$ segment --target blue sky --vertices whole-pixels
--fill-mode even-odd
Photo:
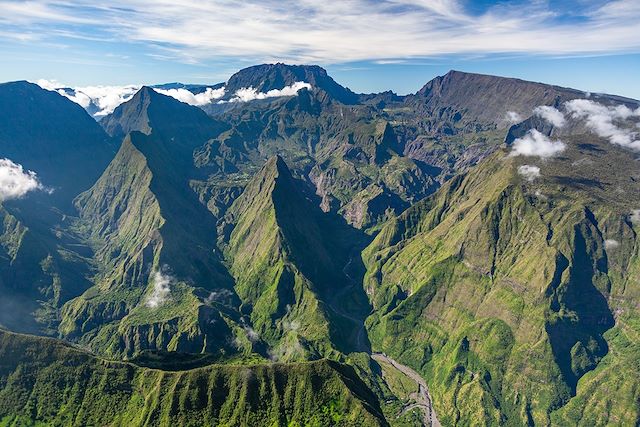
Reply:
[[[79,0],[49,0],[15,1],[0,0],[0,81],[50,79],[73,86],[106,84],[113,85],[171,82],[213,83],[223,81],[240,68],[262,62],[312,63],[324,66],[337,81],[359,92],[370,92],[390,89],[402,94],[416,91],[428,80],[451,69],[515,77],[567,86],[640,98],[640,0],[589,1],[585,0],[551,1],[344,0],[337,2],[310,0],[213,1],[195,0],[113,0],[107,3]]]

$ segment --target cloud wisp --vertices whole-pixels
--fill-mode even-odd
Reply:
[[[575,99],[564,104],[566,108],[573,118],[584,120],[587,126],[598,135],[609,140],[613,144],[640,151],[640,136],[636,126],[634,130],[634,124],[624,123],[629,119],[636,117],[640,117],[640,107],[635,110],[633,110],[624,105],[608,106],[586,99]]]
[[[368,60],[390,62],[406,59],[470,53],[475,55],[515,53],[562,55],[623,53],[640,49],[640,6],[636,0],[615,0],[604,3],[585,3],[566,20],[566,15],[554,2],[497,2],[480,12],[468,10],[461,1],[415,0],[352,0],[338,3],[315,0],[266,0],[230,1],[114,0],[99,7],[90,7],[85,1],[36,0],[27,2],[3,2],[4,8],[11,7],[0,19],[0,34],[20,36],[29,27],[31,37],[46,39],[55,28],[62,38],[95,38],[96,34],[125,42],[142,43],[163,55],[193,63],[203,59],[236,57],[249,58],[254,62],[278,59],[291,62],[337,63]]]
[[[152,277],[153,287],[152,293],[147,298],[145,303],[147,307],[154,309],[159,307],[169,300],[171,290],[170,285],[174,282],[175,278],[166,272],[167,268],[165,267],[153,273]]]
[[[56,92],[81,106],[95,117],[102,117],[112,113],[119,105],[131,99],[141,86],[137,85],[111,86],[94,86],[76,87],[72,88],[64,85],[54,80],[39,79],[35,83],[44,89]]]
[[[509,123],[511,124],[515,124],[523,121],[523,117],[518,113],[514,111],[508,111],[505,116],[505,120]]]
[[[202,106],[210,104],[221,98],[225,95],[225,88],[223,87],[218,89],[208,88],[203,92],[199,93],[193,93],[185,88],[171,89],[158,89],[160,88],[153,89],[157,92],[174,98],[184,103],[194,106]]]
[[[7,200],[21,198],[29,192],[36,190],[43,190],[44,188],[39,181],[35,172],[29,170],[25,171],[22,165],[15,163],[11,160],[6,158],[0,158],[0,202]]]
[[[100,118],[112,113],[119,105],[130,100],[142,86],[138,85],[69,87],[54,80],[41,79],[34,82],[44,89],[56,92],[81,106],[96,119]],[[227,100],[221,100],[226,94],[226,87],[217,88],[207,87],[203,92],[195,93],[183,88],[174,88],[170,89],[152,88],[158,93],[169,96],[189,105],[200,107],[214,103],[239,102],[247,102],[269,98],[295,96],[301,89],[311,89],[311,84],[300,81],[280,89],[274,89],[267,92],[259,92],[252,87],[239,89],[235,92],[234,96]]]
[[[566,120],[563,113],[557,109],[553,107],[549,106],[537,106],[533,111],[534,114],[542,118],[549,123],[558,128],[562,127],[566,122]]]
[[[522,165],[518,167],[518,173],[526,179],[527,181],[532,182],[537,178],[541,176],[540,172],[540,168],[534,165]]]
[[[548,137],[535,129],[531,129],[522,137],[515,140],[512,146],[511,156],[527,156],[545,158],[550,158],[562,152],[566,149],[566,144],[559,140],[552,140]]]
[[[613,250],[619,247],[621,245],[620,244],[617,240],[613,239],[605,239],[604,242],[605,249],[609,250]]]
[[[308,83],[299,81],[280,89],[274,89],[267,92],[259,92],[255,89],[251,87],[247,88],[242,88],[236,91],[235,96],[226,102],[247,102],[269,98],[295,96],[301,89],[311,89],[311,85]]]

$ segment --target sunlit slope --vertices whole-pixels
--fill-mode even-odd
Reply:
[[[439,419],[444,423],[474,424],[481,420],[488,425],[550,422],[591,424],[634,423],[638,416],[638,381],[630,375],[622,387],[621,372],[634,372],[639,353],[638,326],[639,266],[637,223],[633,223],[631,214],[640,204],[637,163],[634,154],[585,134],[566,138],[568,150],[551,160],[511,157],[504,151],[497,153],[466,175],[454,178],[433,197],[413,206],[396,219],[389,222],[362,255],[369,269],[364,284],[374,308],[368,321],[369,335],[375,349],[385,351],[421,371],[429,382]],[[542,176],[530,182],[518,173],[518,166],[528,162],[540,166]]]
[[[200,425],[256,426],[291,425],[386,426],[375,398],[362,383],[350,367],[326,360],[304,363],[243,366],[225,365],[212,365],[191,370],[170,372],[139,367],[133,364],[104,360],[52,339],[32,337],[0,331],[0,424],[13,426],[37,424],[56,425],[111,425],[115,426]]]

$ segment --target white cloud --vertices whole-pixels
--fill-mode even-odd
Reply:
[[[557,109],[553,107],[549,106],[538,106],[533,110],[534,114],[538,115],[551,124],[556,127],[561,127],[565,124],[566,120],[563,113]]]
[[[170,286],[174,279],[171,275],[164,273],[161,269],[153,273],[152,278],[153,286],[153,290],[146,300],[146,305],[151,308],[156,308],[162,305],[169,299],[171,290]],[[164,270],[166,270],[165,266]]]
[[[97,86],[69,87],[55,80],[38,79],[35,83],[44,89],[54,91],[78,104],[93,114],[94,117],[102,117],[112,113],[119,105],[130,100],[141,87],[141,85],[109,86],[105,86],[101,85]],[[209,104],[223,96],[225,92],[224,88],[215,89],[211,88],[206,88],[205,92],[195,94],[184,88],[177,89],[153,89],[157,92],[174,98],[185,103],[196,106],[201,106]]]
[[[515,156],[534,156],[544,158],[548,158],[560,153],[566,149],[566,145],[561,140],[551,140],[545,135],[535,129],[531,129],[525,136],[518,138],[514,141],[510,155]]]
[[[91,86],[74,88],[76,95],[79,104],[85,106],[81,103],[83,98],[89,98],[98,109],[98,112],[93,115],[98,116],[104,116],[110,114],[121,104],[131,99],[135,93],[139,90],[140,86],[131,85],[125,86]],[[68,98],[74,100],[73,96]]]
[[[23,33],[26,27],[33,35],[44,37],[58,33],[60,37],[95,38],[97,34],[123,41],[143,42],[160,54],[189,61],[213,58],[241,57],[254,62],[278,59],[293,62],[312,62],[329,63],[371,60],[393,60],[451,54],[523,53],[548,54],[581,54],[637,51],[640,46],[639,6],[637,0],[614,0],[602,5],[585,5],[576,10],[581,20],[570,23],[556,18],[567,11],[554,9],[557,2],[538,1],[511,5],[507,2],[498,2],[479,14],[467,10],[460,1],[426,0],[351,0],[339,3],[314,0],[266,0],[230,1],[114,0],[88,10],[86,2],[64,2],[56,0],[42,0],[25,2],[3,2],[4,12],[0,19],[12,32]]]
[[[0,160],[0,202],[11,199],[21,198],[29,192],[34,190],[43,189],[42,185],[38,181],[36,173],[32,171],[25,171],[22,165],[15,163],[5,157]]]
[[[39,79],[35,83],[44,89],[54,91],[76,103],[93,113],[94,117],[101,117],[110,114],[121,104],[131,99],[141,86],[137,85],[115,86],[88,86],[71,88],[54,80]]]
[[[631,211],[630,216],[630,220],[632,223],[633,224],[640,224],[640,209],[635,209]]]
[[[540,190],[536,190],[534,194],[534,195],[542,200],[546,200],[547,198],[547,196],[542,193],[541,192]]]
[[[619,247],[620,243],[616,240],[612,239],[606,239],[604,242],[605,249],[609,250],[613,250]]]
[[[633,125],[625,125],[624,121],[634,117],[640,117],[640,108],[633,110],[624,105],[608,106],[586,99],[575,99],[565,104],[567,110],[571,113],[573,118],[585,120],[587,126],[598,135],[609,140],[612,144],[616,144],[625,147],[640,151],[640,141],[638,132],[632,129]]]
[[[254,343],[258,341],[260,337],[259,336],[259,335],[254,329],[247,325],[244,325],[243,328],[247,337],[248,340],[252,343]]]
[[[202,93],[195,94],[184,88],[172,89],[164,90],[166,89],[153,89],[157,92],[174,98],[184,103],[195,106],[200,106],[207,105],[224,96],[225,92],[225,88],[217,88],[219,89],[208,88]]]
[[[222,289],[211,292],[209,296],[204,300],[205,304],[211,305],[214,302],[218,302],[227,298],[231,297],[233,294],[230,290],[222,288]]]
[[[540,177],[540,168],[536,166],[532,165],[522,165],[518,167],[518,173],[523,176],[526,180],[531,182],[535,180],[536,178]]]
[[[523,121],[523,120],[522,116],[518,113],[514,111],[508,111],[505,118],[509,123],[514,124],[518,123]]]
[[[61,88],[65,86],[61,83],[55,80],[40,79],[33,83],[35,83],[42,88],[46,90],[53,91],[57,91],[58,88]]]
[[[251,87],[247,88],[242,88],[235,92],[235,96],[227,102],[248,102],[253,100],[277,97],[295,96],[299,90],[305,89],[311,89],[311,85],[309,83],[298,81],[289,86],[286,86],[281,89],[274,89],[267,92],[257,92],[257,90]]]

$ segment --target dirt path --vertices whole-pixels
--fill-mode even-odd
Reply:
[[[414,381],[418,387],[418,391],[409,395],[415,402],[404,406],[398,416],[401,416],[418,407],[423,413],[423,426],[432,427],[441,427],[432,405],[432,401],[428,389],[427,385],[423,378],[415,371],[409,367],[401,364],[395,360],[382,353],[373,353],[372,358],[379,362],[385,362],[401,372]]]

